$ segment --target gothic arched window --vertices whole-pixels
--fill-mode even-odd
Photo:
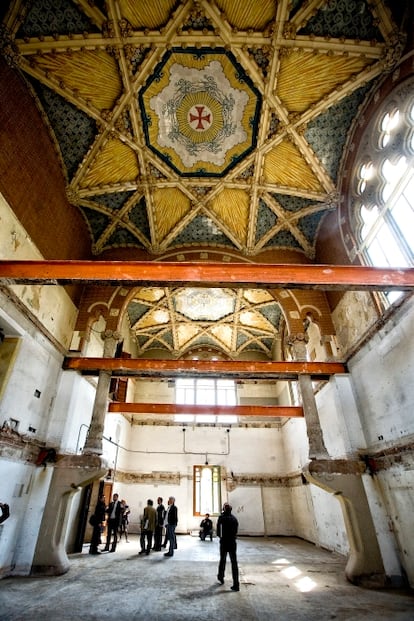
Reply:
[[[377,267],[410,267],[414,265],[414,80],[410,79],[398,86],[384,101],[368,124],[361,140],[355,161],[354,172],[354,182],[350,197],[351,203],[351,222],[355,238],[354,256],[358,254],[363,263]],[[390,304],[401,295],[396,291],[385,296]]]

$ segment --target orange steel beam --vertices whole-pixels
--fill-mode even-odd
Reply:
[[[62,285],[79,282],[93,284],[101,283],[117,285],[121,283],[133,286],[204,286],[272,288],[308,288],[328,290],[340,289],[393,290],[412,290],[414,286],[414,268],[393,269],[346,265],[323,265],[230,263],[126,262],[104,261],[0,261],[0,284],[43,284]]]
[[[167,377],[187,377],[200,376],[226,378],[224,377],[251,379],[278,379],[282,380],[297,379],[298,375],[305,374],[319,379],[326,378],[334,374],[347,373],[347,368],[343,363],[335,362],[309,362],[287,361],[278,362],[256,361],[214,361],[192,360],[170,360],[107,358],[66,357],[63,363],[63,368],[69,370],[76,370],[85,375],[98,375],[100,371],[110,371],[113,376]]]
[[[199,405],[152,403],[137,403],[113,402],[109,404],[108,411],[114,413],[125,413],[171,415],[184,414],[201,415],[206,414],[219,416],[224,415],[229,415],[259,417],[304,417],[303,408],[298,406],[259,406],[249,405],[241,406]]]

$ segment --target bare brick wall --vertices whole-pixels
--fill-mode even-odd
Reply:
[[[39,112],[22,79],[0,58],[0,190],[3,194],[39,250],[46,259],[91,259],[91,239],[84,220],[78,208],[70,204],[66,197],[64,176],[52,141]]]

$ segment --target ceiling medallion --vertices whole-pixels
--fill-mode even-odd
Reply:
[[[174,49],[166,54],[140,93],[139,98],[147,145],[181,176],[222,176],[256,146],[256,135],[261,99],[260,94],[230,52],[214,49]]]
[[[207,321],[216,321],[233,312],[235,303],[234,296],[224,290],[215,288],[208,289],[200,288],[186,288],[178,292],[175,296],[175,306],[177,311],[183,315],[194,321],[206,320]]]

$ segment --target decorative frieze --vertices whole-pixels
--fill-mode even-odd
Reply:
[[[234,474],[226,478],[227,491],[232,491],[238,487],[257,487],[288,488],[302,486],[304,483],[301,473],[297,473],[284,476],[277,476],[267,473],[258,473],[248,474],[244,473],[242,474]]]
[[[170,485],[180,485],[181,476],[180,473],[164,472],[153,471],[149,473],[133,472],[135,473],[118,470],[116,473],[116,479],[117,483],[138,484],[148,484],[155,485],[159,484]]]
[[[302,486],[304,481],[301,473],[295,473],[282,476],[278,476],[268,473],[253,473],[227,474],[222,470],[222,478],[228,491],[231,491],[238,487],[270,487],[277,488],[284,487],[288,488]],[[185,479],[192,479],[192,475],[160,471],[146,472],[128,472],[117,470],[116,475],[116,482],[130,484],[173,485],[179,485]]]

